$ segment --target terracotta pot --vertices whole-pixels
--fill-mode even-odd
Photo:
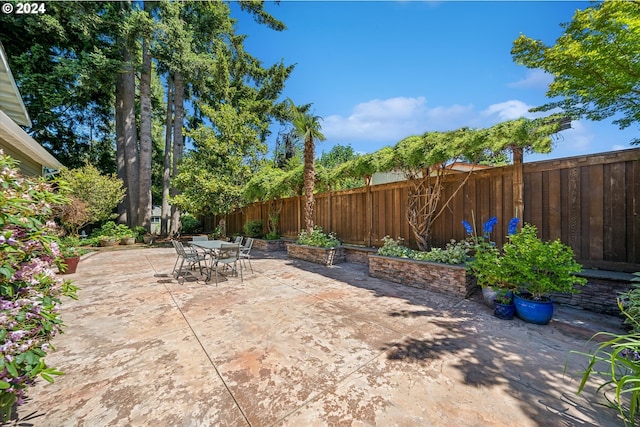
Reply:
[[[63,274],[72,274],[76,272],[80,257],[72,257],[68,258],[63,258],[63,262],[67,266],[66,270],[62,271],[61,269],[60,273]]]

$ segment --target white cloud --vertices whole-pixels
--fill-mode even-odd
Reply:
[[[498,120],[496,122],[518,119],[522,117],[527,117],[531,118],[535,115],[528,111],[533,107],[521,101],[515,100],[511,100],[500,103],[491,105],[481,113],[486,117],[497,116]]]
[[[332,115],[325,117],[322,123],[322,132],[329,139],[339,141],[361,140],[374,141],[382,141],[392,144],[409,135],[421,134],[427,131],[440,130],[450,130],[465,126],[467,122],[474,117],[473,106],[466,106],[456,105],[445,107],[427,108],[427,103],[425,97],[396,97],[383,100],[377,99],[356,105],[349,116]]]
[[[550,74],[540,69],[536,69],[532,70],[528,70],[524,79],[508,84],[507,86],[512,88],[537,89],[545,90],[546,91],[549,85],[553,80],[553,75]]]

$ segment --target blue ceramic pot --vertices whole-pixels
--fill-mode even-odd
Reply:
[[[553,311],[554,309],[552,300],[540,301],[536,301],[525,298],[515,293],[514,298],[514,302],[517,315],[523,320],[530,323],[544,325],[548,324],[553,316]]]
[[[513,319],[516,310],[514,304],[501,304],[494,300],[494,315],[500,319],[509,320]]]

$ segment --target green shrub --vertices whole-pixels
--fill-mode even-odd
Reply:
[[[327,248],[335,247],[340,245],[340,242],[337,238],[334,233],[324,233],[321,227],[315,226],[311,234],[308,234],[304,229],[300,234],[296,242],[297,243],[303,245],[313,246]]]
[[[182,233],[187,234],[191,234],[200,233],[202,230],[202,226],[200,221],[193,216],[189,214],[185,214],[181,216]]]
[[[459,241],[451,240],[444,249],[440,248],[434,248],[429,251],[420,251],[411,249],[403,245],[403,238],[396,240],[386,235],[383,239],[384,245],[378,249],[378,255],[392,256],[423,261],[438,262],[448,264],[460,264],[466,262],[471,246],[470,242],[465,241]]]
[[[244,231],[246,236],[254,238],[259,238],[263,236],[263,220],[249,220],[244,225]]]

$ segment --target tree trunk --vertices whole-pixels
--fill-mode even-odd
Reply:
[[[165,144],[163,172],[162,191],[161,229],[160,232],[162,236],[167,236],[169,233],[169,226],[170,210],[169,199],[172,151],[173,146],[172,141],[173,128],[172,124],[173,98],[173,81],[171,75],[167,79],[167,104]]]
[[[304,159],[304,172],[303,176],[304,181],[305,203],[304,211],[305,217],[305,227],[308,234],[312,233],[314,225],[313,215],[314,205],[314,187],[315,183],[314,146],[313,138],[309,138],[305,140]]]
[[[116,152],[117,174],[124,184],[126,181],[126,172],[125,149],[124,144],[125,138],[123,108],[124,80],[123,73],[119,73],[116,77],[115,100],[115,119],[116,141]],[[117,221],[119,223],[127,223],[127,215],[126,200],[124,200],[117,205],[118,214]]]
[[[513,156],[513,175],[512,179],[513,185],[514,217],[520,218],[520,227],[524,218],[524,200],[523,196],[524,192],[523,173],[523,149],[514,145],[512,148]]]
[[[179,162],[183,153],[184,138],[182,132],[184,112],[184,92],[183,77],[180,72],[176,72],[174,76],[174,101],[173,156],[173,177],[177,176],[179,172]],[[171,235],[176,236],[180,234],[181,228],[180,216],[181,216],[180,210],[176,207],[172,205],[171,214]],[[172,197],[178,194],[176,189],[172,185]]]
[[[128,225],[133,226],[138,223],[137,215],[139,202],[139,169],[137,132],[136,119],[135,84],[135,76],[133,64],[134,58],[126,44],[123,44],[122,51],[124,62],[124,69],[122,73],[123,84],[122,103],[122,110],[124,125],[124,137],[125,169],[126,177],[125,186],[127,190],[126,200]]]
[[[152,202],[151,195],[152,144],[151,87],[151,56],[149,50],[149,40],[145,38],[142,43],[142,71],[140,77],[140,143],[139,186],[139,200],[138,225],[144,226],[150,232]],[[148,2],[145,2],[145,9],[147,9]]]

